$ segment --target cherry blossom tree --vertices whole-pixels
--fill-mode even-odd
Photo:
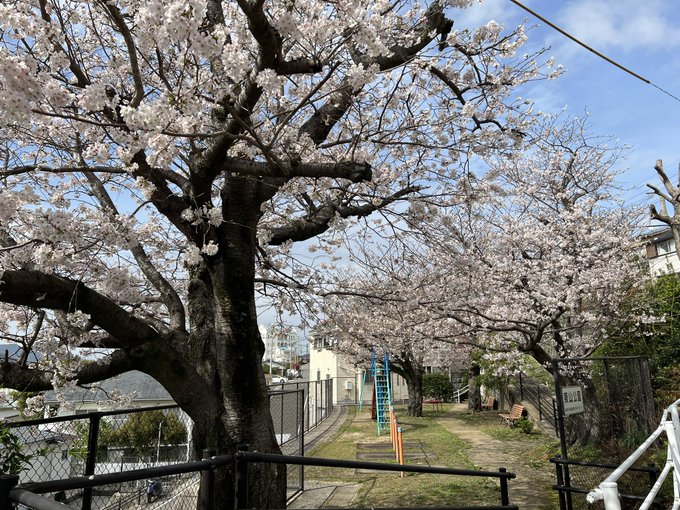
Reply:
[[[506,372],[522,368],[519,353],[529,355],[550,370],[553,358],[589,356],[616,326],[627,323],[630,307],[624,306],[630,290],[641,283],[645,275],[636,259],[635,228],[640,211],[626,209],[618,200],[617,165],[625,151],[589,133],[586,118],[566,122],[559,116],[545,116],[531,131],[528,149],[494,159],[476,176],[471,172],[459,180],[459,202],[443,208],[430,207],[418,227],[423,229],[418,243],[400,243],[399,249],[379,247],[373,256],[365,256],[367,270],[359,277],[352,275],[351,280],[363,279],[362,291],[353,294],[364,303],[350,312],[336,301],[324,310],[336,323],[347,324],[348,344],[379,331],[381,339],[390,339],[398,352],[404,339],[420,331],[420,348],[428,349],[422,338],[480,350]],[[359,288],[354,284],[347,284],[348,294]]]
[[[420,303],[427,300],[430,290],[438,284],[437,266],[426,258],[426,249],[407,242],[403,237],[390,243],[380,242],[363,244],[363,256],[355,258],[352,273],[340,277],[333,290],[324,295],[319,308],[321,317],[316,327],[317,333],[333,338],[333,348],[358,365],[367,365],[372,349],[380,359],[387,352],[391,371],[405,378],[409,399],[408,416],[422,416],[423,378],[426,366],[463,368],[468,359],[470,348],[437,341],[442,333],[448,338],[456,324],[452,319],[433,320]]]
[[[257,327],[256,293],[271,297],[278,309],[294,309],[301,291],[311,291],[323,282],[323,267],[294,260],[294,243],[307,241],[309,247],[331,253],[342,236],[375,211],[387,218],[404,210],[403,201],[444,201],[469,153],[508,152],[521,142],[532,112],[531,102],[509,98],[516,86],[541,77],[534,56],[516,54],[526,37],[522,27],[506,32],[494,21],[473,30],[455,26],[452,20],[470,1],[359,2],[174,0],[14,1],[0,5],[0,158],[2,162],[0,204],[0,327],[5,338],[46,354],[38,364],[5,361],[0,368],[0,381],[5,387],[28,391],[95,382],[136,368],[156,378],[193,420],[196,451],[209,447],[227,454],[244,442],[261,452],[278,452],[260,363],[264,349]],[[282,507],[285,497],[285,471],[279,467],[255,466],[249,494],[252,507]],[[216,504],[220,509],[234,506],[229,473],[218,475]],[[110,354],[95,363],[83,363],[74,353],[75,346],[110,348]]]
[[[472,206],[447,221],[449,236],[436,239],[437,246],[446,246],[448,238],[456,240],[450,248],[462,270],[445,272],[449,282],[443,288],[467,289],[464,300],[454,300],[439,296],[443,314],[484,335],[465,343],[482,347],[492,356],[502,357],[506,353],[523,352],[547,366],[554,357],[588,356],[606,339],[608,328],[625,321],[623,304],[630,289],[642,283],[645,274],[637,261],[636,234],[640,211],[624,207],[616,181],[625,149],[610,144],[611,140],[594,136],[588,130],[587,118],[564,122],[559,115],[545,118],[536,128],[531,151],[495,161],[478,187],[472,181],[466,190]]]

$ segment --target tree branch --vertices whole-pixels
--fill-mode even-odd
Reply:
[[[128,231],[127,236],[130,243],[130,250],[144,275],[158,291],[169,314],[171,328],[181,331],[185,331],[186,318],[183,304],[179,296],[173,287],[157,269],[151,261],[143,247],[133,232]],[[119,213],[102,182],[93,173],[86,173],[85,175],[99,201],[112,222],[122,227],[119,217]]]
[[[272,235],[269,242],[270,245],[280,245],[287,241],[303,241],[318,235],[328,230],[331,221],[336,214],[342,218],[357,217],[363,217],[422,189],[416,186],[411,186],[401,190],[388,197],[382,198],[379,202],[353,206],[344,206],[330,201],[314,212],[307,215],[303,219],[292,220],[288,225],[272,230]]]
[[[143,321],[138,319],[106,297],[80,282],[36,271],[26,270],[5,270],[0,277],[0,302],[46,309],[62,310],[68,312],[80,311],[88,315],[93,323],[117,338],[124,347],[138,347],[143,344],[159,340],[160,334]]]
[[[5,388],[10,388],[24,392],[47,391],[53,389],[53,372],[31,367],[22,366],[17,363],[2,361],[0,365],[0,385]],[[121,351],[114,351],[113,353],[99,360],[95,363],[85,363],[72,380],[77,380],[79,384],[88,384],[100,381],[126,372],[135,369],[127,356]]]
[[[226,157],[220,170],[227,172],[236,172],[243,175],[267,177],[282,177],[286,178],[299,177],[319,178],[325,177],[350,180],[352,182],[371,181],[371,166],[366,163],[343,162],[333,163],[294,163],[286,162],[276,167],[269,163],[240,158]]]

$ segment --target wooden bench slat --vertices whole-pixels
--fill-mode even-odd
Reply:
[[[508,426],[514,424],[514,422],[522,418],[525,409],[523,405],[515,404],[512,408],[510,413],[498,413],[501,419],[501,423],[508,425]]]
[[[491,395],[489,396],[488,396],[485,402],[481,404],[482,409],[492,409],[494,404],[495,398]]]

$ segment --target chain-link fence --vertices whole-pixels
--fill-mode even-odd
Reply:
[[[269,391],[269,402],[277,441],[281,448],[283,454],[300,456],[304,455],[304,425],[306,393],[305,389],[284,389]],[[287,467],[287,490],[290,498],[299,491],[304,490],[304,478],[303,465],[292,465]]]
[[[302,381],[290,382],[282,384],[274,384],[269,386],[269,391],[274,392],[283,390],[288,391],[302,391],[303,410],[302,417],[304,420],[304,431],[308,431],[329,416],[333,409],[334,395],[333,391],[335,383],[333,378],[315,381]],[[275,404],[272,413],[276,421],[275,413],[280,409]],[[293,408],[289,404],[288,408]]]
[[[646,438],[659,422],[654,407],[648,362],[645,357],[613,357],[609,358],[575,359],[556,360],[558,387],[555,391],[560,398],[563,409],[565,442],[569,445],[591,441],[599,443],[613,442],[627,444],[637,444]]]
[[[24,453],[30,456],[30,465],[20,473],[20,483],[49,481],[84,475],[98,475],[186,462],[192,458],[191,437],[192,422],[187,415],[176,406],[165,406],[151,409],[139,409],[122,411],[100,412],[11,423],[12,432],[24,445]],[[142,481],[119,487],[110,487],[69,491],[55,496],[78,506],[99,510],[110,507],[112,498],[121,501],[131,499],[146,492],[146,483]],[[172,490],[174,484],[168,479],[167,490]]]
[[[557,469],[557,485],[565,488],[560,497],[561,508],[572,509],[589,508],[584,496],[607,477],[628,454],[646,439],[658,422],[654,407],[648,362],[645,357],[612,357],[606,358],[572,359],[555,360],[554,364],[558,410],[558,425],[563,457],[555,460]],[[637,498],[648,491],[657,471],[649,466],[639,465],[625,473],[620,488],[624,508],[635,508],[639,502]],[[582,455],[589,450],[588,445],[595,445],[599,451],[597,462],[590,462]]]
[[[122,472],[188,462],[194,458],[191,441],[192,421],[178,406],[163,406],[153,408],[81,414],[12,423],[7,424],[22,445],[22,452],[30,457],[31,463],[20,475],[19,483],[53,481],[85,475],[97,475]],[[304,456],[304,433],[318,424],[332,412],[334,379],[318,381],[296,382],[269,386],[269,403],[277,440],[284,454]],[[101,510],[117,507],[127,508],[138,500],[147,504],[147,489],[151,480],[137,480],[123,484],[65,491],[54,496],[77,507]],[[179,498],[194,498],[189,506],[194,507],[198,477],[183,475],[160,480],[164,495],[174,494]],[[301,464],[288,467],[288,491],[290,497],[304,488],[304,473]]]

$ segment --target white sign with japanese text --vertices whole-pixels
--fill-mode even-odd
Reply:
[[[565,416],[582,413],[584,411],[583,392],[581,386],[570,386],[561,388],[562,395],[564,414]]]

